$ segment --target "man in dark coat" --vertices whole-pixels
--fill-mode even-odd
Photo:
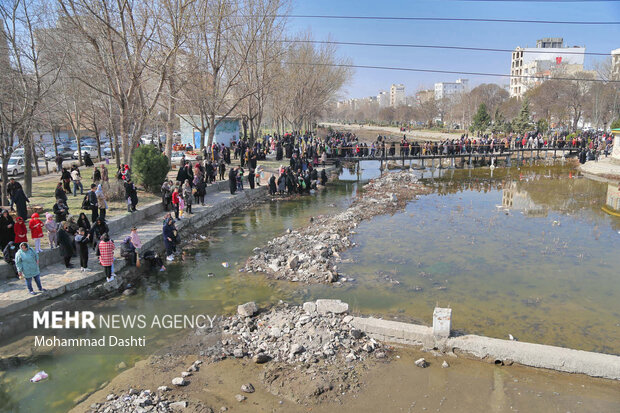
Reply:
[[[274,176],[273,173],[269,180],[269,191],[270,195],[275,195],[277,191],[275,174]]]
[[[229,179],[229,184],[230,192],[231,194],[235,194],[237,186],[236,177],[237,173],[235,168],[231,168],[228,175]]]

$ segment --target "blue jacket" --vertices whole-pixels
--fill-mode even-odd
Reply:
[[[38,255],[29,245],[26,251],[21,250],[21,244],[19,250],[15,256],[15,264],[17,268],[18,272],[23,273],[24,277],[29,278],[35,277],[40,274],[40,271],[38,263]]]

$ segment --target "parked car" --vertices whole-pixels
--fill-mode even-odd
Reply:
[[[8,162],[7,167],[8,174],[11,176],[16,176],[25,172],[25,165],[24,158],[20,156],[16,157],[11,157]],[[2,170],[2,165],[0,161],[0,173]]]
[[[11,157],[23,157],[24,155],[24,149],[25,148],[22,147],[14,149],[11,155]]]
[[[89,154],[91,158],[96,158],[98,154],[97,149],[97,147],[93,146],[82,146],[81,149],[82,153],[82,157],[84,157],[87,153]],[[72,159],[79,159],[79,153],[76,149],[72,156]]]

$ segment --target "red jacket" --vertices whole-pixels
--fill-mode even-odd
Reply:
[[[27,229],[25,224],[22,218],[17,216],[14,228],[15,237],[14,242],[18,245],[23,242],[27,242]]]
[[[178,192],[173,192],[172,195],[172,204],[178,205],[179,203],[179,196]]]
[[[31,233],[31,237],[34,239],[43,237],[43,223],[37,218],[32,218],[29,222],[29,226]]]
[[[101,241],[98,245],[99,250],[100,254],[99,257],[99,261],[102,266],[111,266],[113,262],[115,245],[114,245],[113,241],[104,242],[106,241]]]

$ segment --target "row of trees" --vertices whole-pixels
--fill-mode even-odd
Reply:
[[[613,120],[620,117],[620,83],[609,82],[611,71],[611,63],[606,61],[602,64],[596,65],[596,74],[590,71],[565,76],[576,80],[558,80],[550,79],[529,90],[524,99],[510,98],[507,90],[496,84],[481,84],[470,91],[439,100],[425,99],[407,106],[379,108],[377,104],[370,103],[360,104],[354,109],[347,107],[335,112],[334,117],[341,120],[360,122],[379,122],[399,124],[406,124],[413,121],[432,126],[439,122],[450,127],[457,126],[461,129],[469,129],[477,131],[521,132],[525,124],[542,126],[547,125],[561,126],[570,131],[575,131],[586,122],[596,128],[602,128],[611,124]],[[520,118],[528,113],[530,117],[526,123]],[[582,79],[597,79],[601,82],[591,82]]]
[[[30,193],[32,163],[35,156],[33,134],[51,131],[56,145],[56,132],[68,128],[76,138],[81,158],[80,136],[86,131],[92,132],[101,151],[100,136],[104,130],[112,141],[118,163],[131,163],[132,153],[141,136],[159,126],[166,130],[166,155],[170,154],[180,115],[201,133],[201,146],[212,144],[217,125],[227,116],[241,117],[245,134],[252,139],[258,135],[266,117],[272,120],[283,129],[291,127],[298,129],[313,122],[350,76],[350,71],[339,67],[316,65],[316,62],[345,63],[338,59],[332,46],[316,47],[309,43],[285,41],[289,4],[284,0],[3,0],[0,6],[2,25],[0,32],[0,152],[3,164],[3,179],[6,183],[8,159],[18,142],[25,148],[26,176],[25,192]],[[296,39],[311,39],[310,33],[301,33]]]

